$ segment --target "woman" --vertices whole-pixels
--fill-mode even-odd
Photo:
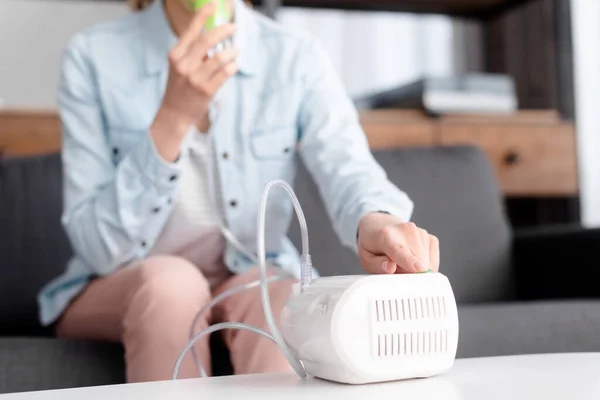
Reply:
[[[389,182],[384,172],[373,159],[351,103],[337,79],[323,50],[311,38],[289,31],[247,8],[241,1],[229,4],[232,22],[205,33],[202,26],[215,9],[211,4],[194,14],[186,0],[133,1],[143,10],[110,23],[101,24],[74,36],[64,54],[58,104],[63,125],[64,203],[63,223],[75,253],[64,274],[48,284],[40,294],[41,322],[53,326],[60,337],[121,341],[126,351],[127,381],[134,382],[169,379],[175,360],[187,341],[190,326],[196,312],[215,295],[259,277],[253,259],[225,241],[219,226],[223,223],[249,252],[255,253],[256,216],[263,187],[271,179],[293,180],[295,150],[299,152],[320,190],[340,241],[356,250],[366,272],[377,274],[409,273],[439,268],[438,240],[409,222],[413,205],[404,193]],[[236,374],[290,370],[285,357],[272,343],[252,333],[227,331],[224,338],[229,349]],[[297,274],[298,254],[285,235],[292,213],[291,203],[281,191],[275,191],[269,200],[266,245],[271,271],[283,270]],[[200,321],[197,330],[219,321],[244,322],[266,329],[259,292],[254,290],[228,298]],[[292,279],[270,285],[273,312],[278,315],[290,291]],[[195,347],[205,368],[211,366],[207,339]],[[191,358],[183,363],[181,377],[198,376]],[[216,45],[231,39],[234,45],[207,56]]]

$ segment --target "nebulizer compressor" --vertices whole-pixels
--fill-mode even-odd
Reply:
[[[180,355],[174,368],[173,379],[177,379],[178,373],[184,358],[198,340],[214,332],[225,329],[239,329],[251,331],[266,337],[275,342],[287,358],[295,372],[302,378],[313,377],[348,384],[360,384],[429,377],[445,372],[454,365],[458,340],[458,318],[456,301],[449,280],[441,273],[339,276],[313,278],[306,222],[299,202],[291,186],[284,181],[276,180],[267,184],[262,195],[258,220],[257,245],[260,279],[222,294],[198,312],[191,330],[191,339]],[[284,274],[267,278],[265,250],[265,213],[269,193],[277,185],[286,190],[292,200],[302,230],[301,275],[280,315],[279,331],[271,309],[268,288],[269,282],[290,277]],[[260,286],[264,314],[270,333],[252,326],[240,323],[219,323],[195,334],[194,327],[200,316],[217,303],[227,297]],[[239,250],[244,248],[223,225],[224,236]],[[206,372],[194,354],[200,375],[206,377]]]
[[[224,329],[237,329],[250,331],[268,338],[277,344],[298,376],[302,378],[314,377],[347,384],[363,384],[434,376],[450,369],[455,361],[458,339],[458,318],[456,301],[449,280],[442,273],[340,276],[312,278],[312,269],[306,221],[299,202],[291,186],[286,181],[276,180],[266,184],[262,195],[258,217],[257,248],[258,256],[248,252],[221,221],[220,227],[226,240],[259,266],[260,279],[220,294],[198,312],[190,328],[190,340],[179,356],[174,367],[173,379],[177,379],[178,373],[184,358],[191,350],[201,377],[207,377],[206,372],[195,353],[194,344],[203,337]],[[268,288],[270,282],[290,278],[288,274],[267,277],[265,247],[265,215],[269,192],[276,186],[285,189],[292,200],[302,234],[302,244],[300,264],[300,281],[294,284],[293,290],[280,316],[279,331],[271,309]],[[224,298],[259,286],[265,317],[270,333],[246,324],[229,322],[216,324],[196,334],[195,327],[201,316]],[[217,2],[215,12],[205,26],[207,31],[230,20],[224,0],[191,0],[196,10],[211,1]]]

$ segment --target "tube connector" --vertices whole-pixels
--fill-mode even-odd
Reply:
[[[313,270],[311,256],[308,254],[301,254],[300,264],[301,276],[300,275],[301,287],[302,291],[311,284],[312,280],[312,276]]]

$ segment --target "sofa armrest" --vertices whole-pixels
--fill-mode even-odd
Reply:
[[[600,269],[598,265],[600,261],[600,229],[584,229],[580,227],[560,227],[534,232],[522,232],[515,235],[513,254],[515,271],[517,295],[521,300],[592,298],[600,298]]]

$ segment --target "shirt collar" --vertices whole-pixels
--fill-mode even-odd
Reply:
[[[234,38],[234,45],[238,48],[239,52],[237,61],[238,69],[241,74],[250,76],[256,73],[259,65],[259,56],[260,30],[256,18],[246,4],[241,0],[236,0],[235,5],[234,20],[237,28]]]
[[[164,9],[163,0],[155,0],[146,10],[142,11],[142,28],[145,40],[146,62],[146,70],[150,74],[162,71],[167,65],[167,57],[170,50],[177,44],[178,40],[169,23]],[[258,51],[259,29],[255,17],[242,0],[235,0],[234,19],[237,28],[233,40],[239,51],[238,60],[238,72],[244,75],[252,75],[257,72],[258,62]]]

